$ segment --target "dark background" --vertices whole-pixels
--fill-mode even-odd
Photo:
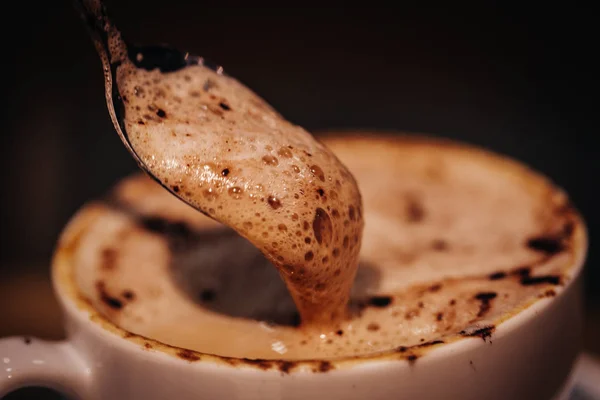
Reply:
[[[563,186],[586,218],[592,239],[586,275],[588,326],[599,327],[600,292],[599,251],[593,237],[600,228],[600,214],[595,194],[600,168],[593,139],[598,129],[591,86],[595,79],[590,61],[595,48],[590,8],[538,6],[461,8],[457,2],[445,7],[387,7],[364,1],[359,9],[321,1],[316,4],[304,2],[286,6],[255,2],[246,7],[227,1],[205,3],[184,1],[114,0],[107,3],[116,22],[129,40],[140,43],[168,43],[222,64],[228,72],[263,96],[289,119],[311,130],[338,128],[372,128],[422,132],[478,144],[525,161]],[[11,290],[0,290],[0,336],[27,332],[57,338],[62,334],[55,304],[35,297],[52,298],[48,283],[48,262],[58,233],[74,211],[89,199],[100,194],[136,167],[111,126],[104,100],[101,66],[83,25],[69,1],[35,3],[11,2],[16,9],[3,14],[14,25],[3,24],[3,72],[0,152],[2,187],[0,202],[0,278]],[[587,348],[597,352],[596,331],[587,332]]]

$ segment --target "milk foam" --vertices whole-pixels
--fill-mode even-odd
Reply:
[[[570,278],[574,247],[574,232],[581,228],[564,194],[541,177],[519,165],[481,151],[445,143],[411,139],[349,136],[325,142],[353,174],[363,195],[365,226],[358,273],[351,297],[352,316],[327,330],[316,333],[295,327],[296,308],[285,286],[257,250],[221,225],[174,198],[150,179],[139,176],[122,181],[115,189],[108,202],[91,203],[82,212],[90,217],[74,251],[75,279],[81,291],[94,307],[124,329],[176,346],[223,356],[277,359],[317,359],[364,355],[393,350],[401,352],[428,344],[451,341],[462,336],[492,334],[494,325],[542,297],[554,296]]]
[[[117,81],[125,106],[125,126],[131,145],[146,167],[176,195],[207,215],[233,228],[257,247],[278,268],[298,307],[303,321],[310,324],[329,324],[344,317],[351,286],[355,276],[363,226],[361,197],[353,177],[342,163],[324,146],[303,129],[286,121],[258,96],[235,80],[201,65],[190,66],[178,71],[165,73],[155,69],[151,71],[135,67],[131,61],[124,60],[117,70]]]

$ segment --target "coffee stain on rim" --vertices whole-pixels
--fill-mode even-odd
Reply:
[[[461,336],[468,337],[477,337],[481,338],[486,343],[492,336],[496,329],[496,325],[490,324],[492,325],[487,325],[479,327],[478,326],[474,327],[467,328],[459,332]]]
[[[194,351],[186,349],[183,349],[179,351],[178,350],[177,355],[178,357],[185,360],[189,362],[192,362],[199,361],[201,358],[200,354]]]
[[[399,346],[394,349],[395,352],[400,355],[400,360],[406,360],[411,366],[415,365],[415,362],[421,357],[427,354],[427,352],[436,346],[448,343],[443,340],[432,340],[430,341],[410,346]]]

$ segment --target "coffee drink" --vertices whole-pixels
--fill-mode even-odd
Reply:
[[[86,205],[69,229],[79,236],[73,248],[73,285],[105,318],[128,331],[174,346],[222,356],[255,359],[328,359],[366,356],[388,352],[413,361],[429,349],[471,336],[493,341],[495,327],[542,298],[555,296],[571,278],[572,266],[582,238],[582,223],[563,192],[547,180],[514,161],[474,148],[445,141],[408,136],[390,136],[364,133],[327,136],[322,141],[352,173],[362,194],[362,213],[365,223],[359,265],[352,289],[348,315],[335,323],[311,330],[299,324],[298,308],[270,259],[235,231],[196,211],[173,196],[149,178],[139,175],[123,180],[105,198]],[[298,219],[300,226],[288,225],[288,230],[315,241],[310,225],[306,230]],[[340,250],[359,245],[355,236],[341,237]],[[266,220],[264,232],[275,235],[279,227]],[[322,267],[329,265],[321,254]],[[331,196],[329,186],[324,196]]]
[[[258,96],[218,68],[207,68],[203,60],[169,48],[127,46],[107,16],[101,0],[77,0],[102,59],[108,108],[117,134],[144,172],[119,181],[104,197],[89,202],[74,216],[61,235],[52,262],[52,283],[64,316],[67,339],[56,343],[25,337],[2,338],[0,345],[5,373],[0,375],[0,396],[26,385],[42,385],[62,390],[68,397],[90,399],[238,399],[243,400],[328,398],[349,400],[378,399],[561,399],[577,389],[569,375],[581,344],[581,271],[587,245],[584,224],[564,193],[547,179],[515,161],[470,146],[422,136],[363,132],[324,133],[315,137],[281,117]]]

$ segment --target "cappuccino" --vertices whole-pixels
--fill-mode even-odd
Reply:
[[[109,320],[128,331],[173,346],[221,356],[256,359],[334,359],[395,352],[412,361],[429,348],[473,336],[492,341],[496,326],[540,299],[555,296],[569,280],[583,226],[564,193],[542,177],[515,162],[479,149],[439,140],[412,137],[359,134],[348,134],[329,137],[323,141],[354,177],[362,194],[361,215],[365,222],[358,270],[353,283],[347,315],[333,323],[314,330],[300,324],[299,309],[268,257],[234,231],[205,216],[174,197],[146,176],[133,176],[119,183],[105,199],[87,204],[69,230],[78,231],[79,237],[73,250],[73,283],[84,297]],[[360,238],[340,237],[340,248],[358,248]],[[264,220],[267,234],[278,232],[278,227]],[[312,230],[299,225],[300,238]]]

